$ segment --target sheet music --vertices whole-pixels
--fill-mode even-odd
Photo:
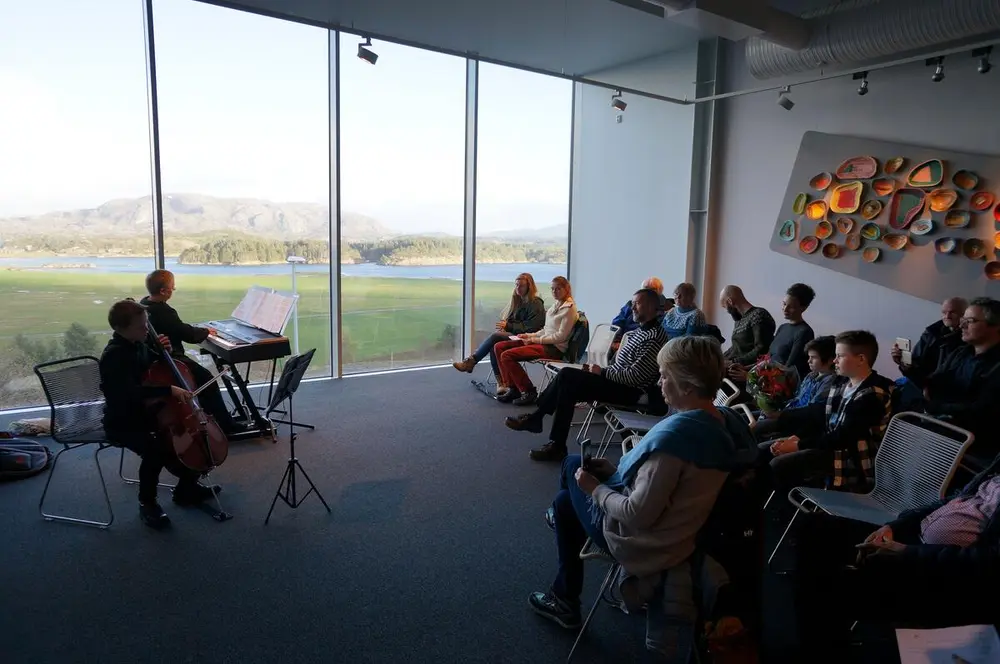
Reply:
[[[991,625],[970,625],[950,628],[922,630],[897,629],[896,634],[901,664],[952,664],[963,661],[973,664],[988,664],[1000,662],[1000,639],[995,628]]]
[[[238,320],[252,325],[257,313],[265,301],[268,295],[273,289],[257,286],[252,286],[247,292],[244,297],[232,313],[232,317]]]
[[[281,336],[299,296],[265,287],[253,286],[247,292],[243,299],[233,312],[232,317],[237,320],[248,325]]]

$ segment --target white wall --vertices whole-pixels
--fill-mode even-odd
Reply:
[[[776,92],[734,98],[721,103],[718,173],[712,193],[712,238],[709,243],[709,272],[715,292],[727,283],[741,285],[752,303],[768,308],[780,323],[780,303],[787,286],[798,281],[812,285],[818,297],[805,316],[818,334],[831,334],[848,329],[866,328],[878,336],[881,351],[877,368],[891,377],[898,376],[887,353],[896,336],[917,338],[924,327],[939,317],[939,305],[769,251],[768,245],[803,133],[809,130],[889,140],[983,154],[1000,155],[1000,133],[995,126],[996,108],[1000,100],[1000,71],[979,75],[973,57],[948,58],[944,82],[931,83],[931,71],[921,64],[871,73],[869,95],[857,96],[857,81],[838,79],[792,89],[793,111],[785,111],[776,105]],[[729,91],[761,86],[746,71],[742,47],[737,45],[726,60],[725,87]],[[728,335],[733,323],[719,308],[713,292],[707,312]]]
[[[575,83],[570,261],[570,277],[578,307],[586,312],[592,324],[609,321],[647,276],[658,276],[664,281],[668,296],[675,285],[685,279],[694,118],[694,108],[625,95],[628,106],[619,125],[611,105],[611,90]],[[696,47],[596,74],[592,78],[671,96],[693,95],[697,58]]]

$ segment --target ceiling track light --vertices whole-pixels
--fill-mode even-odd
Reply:
[[[858,95],[862,96],[866,95],[869,91],[868,82],[868,71],[858,72],[853,75],[853,80],[860,80],[861,82],[857,92]]]
[[[979,58],[979,62],[977,70],[980,74],[987,74],[992,68],[990,58],[993,48],[991,45],[983,48],[977,49],[972,52],[972,57]]]
[[[942,55],[941,57],[931,58],[925,61],[925,66],[935,66],[935,70],[932,75],[931,80],[936,83],[940,82],[945,78],[944,69],[944,62],[945,58]]]
[[[795,103],[788,95],[790,92],[790,86],[785,86],[780,92],[776,103],[781,107],[787,111],[791,111],[795,104]]]
[[[366,37],[364,42],[360,43],[358,47],[357,57],[373,65],[375,65],[379,56],[375,52],[370,49],[372,45],[370,37]]]
[[[611,101],[611,106],[618,111],[624,112],[628,104],[622,99],[622,94],[621,90],[615,90],[612,96]]]

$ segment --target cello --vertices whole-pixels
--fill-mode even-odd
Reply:
[[[185,364],[177,362],[160,342],[157,333],[152,325],[148,325],[150,345],[162,356],[151,364],[143,380],[145,385],[176,386],[194,394],[190,400],[173,397],[161,397],[152,401],[160,407],[155,409],[158,437],[183,466],[204,475],[223,463],[228,455],[228,439],[214,418],[203,410],[198,403],[193,376]],[[219,512],[214,515],[217,520],[223,521],[231,517],[222,510],[220,505]],[[218,495],[214,497],[218,504]]]

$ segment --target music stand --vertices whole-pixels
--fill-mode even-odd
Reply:
[[[315,353],[315,348],[306,353],[292,357],[285,365],[274,395],[268,409],[268,413],[277,405],[286,400],[288,404],[290,440],[290,455],[284,472],[265,520],[265,526],[269,520],[278,499],[281,498],[290,508],[295,509],[304,502],[310,493],[315,493],[329,513],[331,509],[298,460],[295,455],[296,425],[293,415],[293,397]],[[297,495],[296,467],[308,483],[310,488],[300,499]]]

